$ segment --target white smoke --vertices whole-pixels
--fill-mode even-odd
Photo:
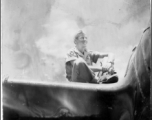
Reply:
[[[88,38],[88,48],[98,51],[103,52],[111,52],[115,54],[116,58],[116,62],[115,67],[121,80],[123,78],[124,74],[131,52],[132,48],[139,42],[142,32],[146,26],[149,20],[150,16],[150,5],[149,0],[137,0],[133,1],[119,0],[115,1],[111,0],[54,0],[10,0],[3,0],[2,3],[2,73],[3,76],[7,75],[12,78],[26,79],[24,78],[39,80],[60,81],[65,81],[65,68],[64,64],[65,60],[64,58],[66,53],[70,48],[74,46],[73,42],[73,38],[76,33],[81,29],[85,31]]]

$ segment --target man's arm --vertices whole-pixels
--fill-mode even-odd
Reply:
[[[114,63],[114,54],[110,53],[102,53],[94,51],[89,52],[91,53],[91,57],[94,63],[96,63],[99,58],[101,58],[108,57],[108,61],[106,62],[113,63]]]
[[[99,58],[100,58],[108,57],[108,62],[114,62],[114,54],[110,53],[99,53]]]
[[[110,55],[107,53],[97,53],[99,54],[99,58],[109,57],[108,56]]]
[[[98,72],[103,70],[103,68],[102,67],[92,66],[87,66],[94,72]],[[74,61],[76,60],[71,60],[73,61],[70,61],[72,65],[74,65]]]
[[[99,53],[99,58],[109,57],[108,58],[107,63],[109,63],[114,64],[114,60],[115,60],[114,54],[110,53]]]
[[[92,66],[87,66],[94,72],[99,72],[103,70],[102,67]]]

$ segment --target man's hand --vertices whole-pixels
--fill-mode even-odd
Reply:
[[[110,72],[108,73],[112,75],[116,72],[115,71],[113,67],[111,67],[108,72]]]

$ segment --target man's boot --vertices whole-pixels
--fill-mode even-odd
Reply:
[[[115,71],[114,73],[113,71],[112,75],[110,72],[104,72],[106,73],[99,74],[99,78],[98,82],[101,83],[114,83],[118,82],[118,76]]]

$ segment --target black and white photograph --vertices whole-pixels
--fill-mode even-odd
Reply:
[[[1,0],[1,120],[88,120],[152,120],[152,101],[151,58],[151,0]]]

